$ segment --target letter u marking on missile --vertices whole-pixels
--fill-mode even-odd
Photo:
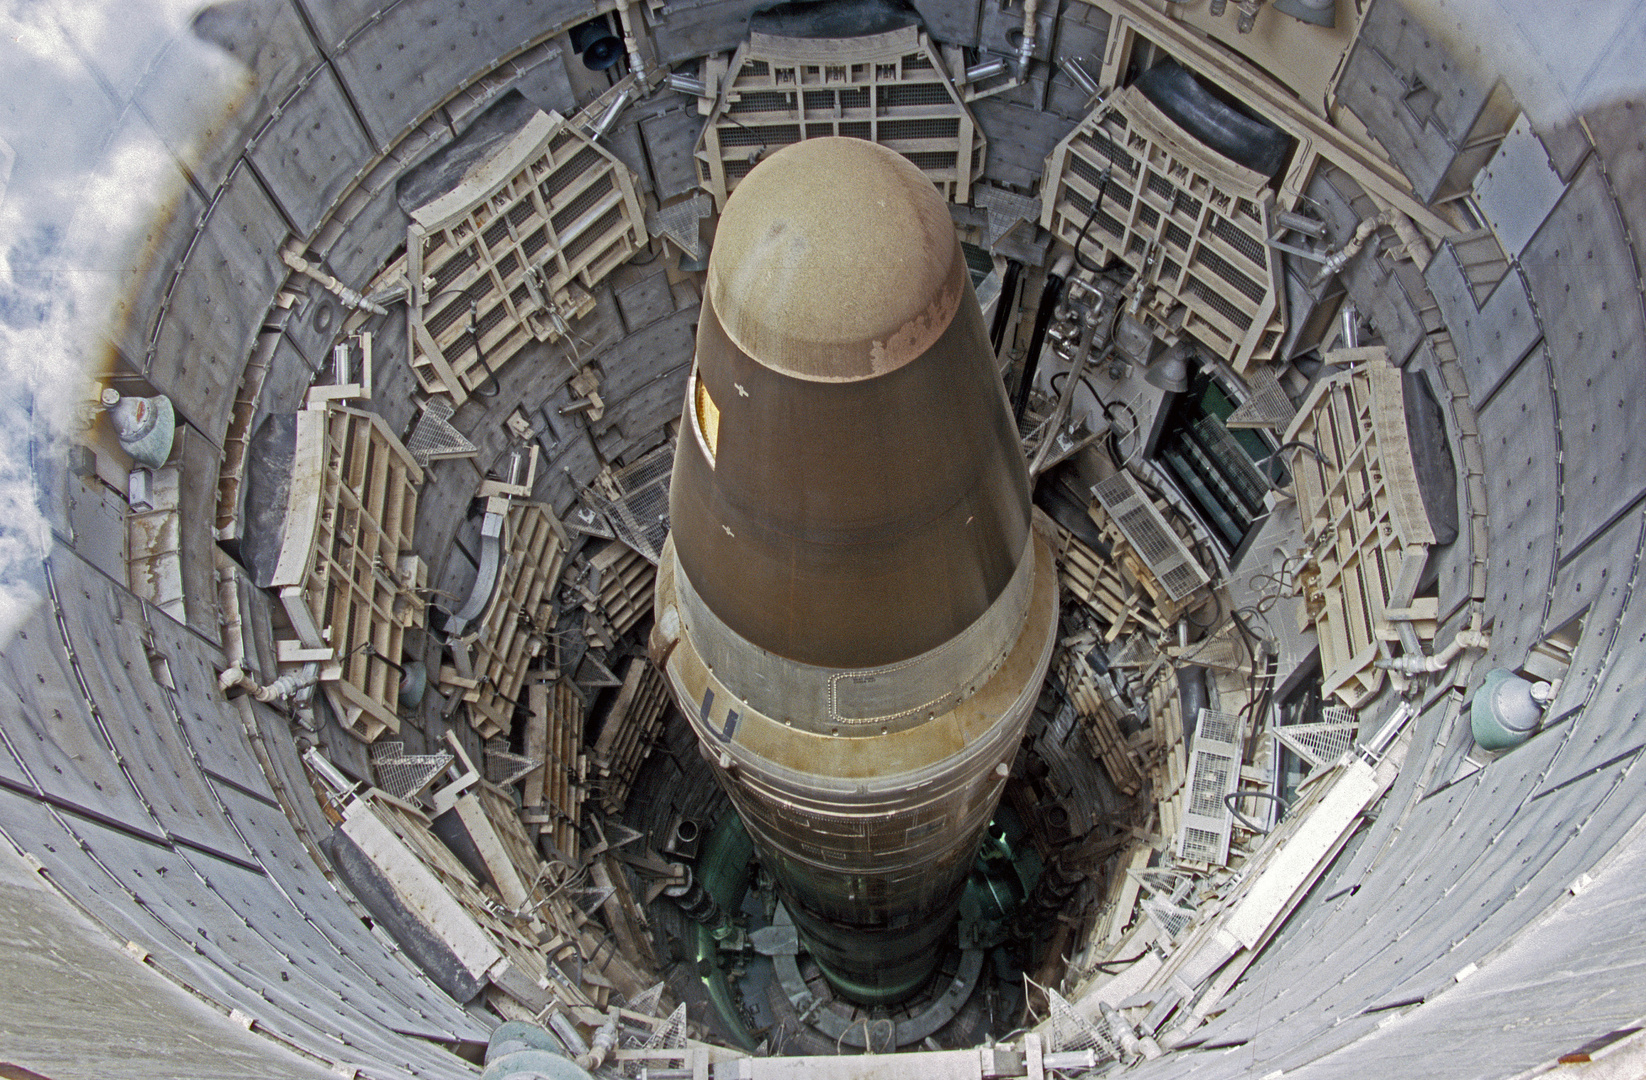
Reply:
[[[723,742],[729,742],[736,729],[739,714],[734,710],[729,710],[723,727],[714,733]],[[706,688],[703,697],[700,707],[700,720],[704,727],[714,730],[709,723],[709,719],[715,696],[712,688]]]

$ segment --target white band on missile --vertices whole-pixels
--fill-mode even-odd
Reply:
[[[944,712],[967,698],[996,671],[1016,640],[1028,615],[1035,573],[1035,545],[1026,539],[1022,556],[1006,586],[984,613],[956,636],[933,649],[893,665],[863,669],[842,669],[799,663],[763,649],[737,634],[708,608],[682,567],[676,567],[680,617],[700,654],[716,676],[761,713],[804,730],[827,731],[838,727],[840,735],[878,734],[884,729],[905,727]]]

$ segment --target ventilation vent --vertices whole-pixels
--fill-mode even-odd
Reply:
[[[1203,708],[1199,711],[1185,786],[1188,794],[1178,841],[1178,860],[1222,866],[1227,862],[1232,818],[1224,799],[1236,790],[1239,784],[1242,724],[1240,717]]]
[[[1174,602],[1182,600],[1210,581],[1207,574],[1128,472],[1122,471],[1094,486],[1092,491],[1112,520]]]

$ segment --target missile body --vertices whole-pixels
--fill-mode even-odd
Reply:
[[[948,209],[928,179],[897,153],[864,141],[830,137],[787,146],[754,168],[727,202],[712,252],[670,493],[672,533],[659,570],[652,650],[796,922],[807,950],[839,993],[866,1004],[894,1001],[917,990],[933,968],[1047,668],[1056,628],[1056,575],[1049,548],[1032,530],[1026,464]]]

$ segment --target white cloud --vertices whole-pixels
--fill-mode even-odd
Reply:
[[[66,455],[81,403],[90,400],[107,357],[110,321],[140,274],[166,272],[144,264],[153,256],[146,240],[183,191],[183,174],[151,119],[167,130],[193,131],[218,117],[153,117],[154,102],[133,105],[163,60],[170,74],[199,72],[195,86],[218,85],[232,65],[220,51],[196,39],[188,27],[199,4],[182,0],[42,0],[0,0],[0,92],[9,108],[0,109],[0,137],[15,154],[14,167],[0,197],[0,420],[0,642],[6,638],[37,597],[40,558],[51,541],[49,519],[40,502],[40,479],[30,462]],[[211,103],[219,110],[233,94]]]

